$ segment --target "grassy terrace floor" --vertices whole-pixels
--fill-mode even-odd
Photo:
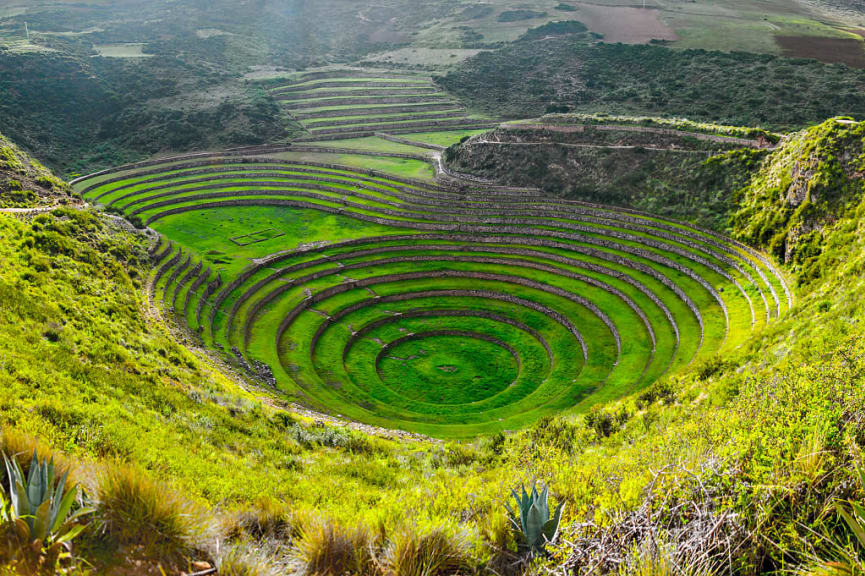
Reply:
[[[488,119],[469,115],[459,103],[443,92],[427,77],[361,70],[348,70],[323,73],[316,71],[300,73],[288,84],[271,88],[271,93],[301,124],[309,134],[301,139],[316,140],[350,138],[384,131],[396,133],[470,129],[488,127]]]
[[[208,346],[297,402],[362,422],[446,437],[461,437],[522,427],[547,414],[581,410],[646,386],[663,375],[735,346],[786,311],[791,303],[783,278],[766,257],[723,237],[675,222],[623,210],[534,196],[528,191],[454,189],[435,183],[420,160],[317,152],[283,152],[271,155],[172,159],[160,164],[124,168],[77,182],[76,187],[87,199],[138,218],[160,232],[162,240],[154,250],[153,298]],[[418,149],[406,144],[363,137],[334,143],[334,147],[395,153]],[[467,133],[412,135],[406,139],[447,146]]]

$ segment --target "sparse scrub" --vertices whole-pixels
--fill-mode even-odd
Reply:
[[[277,501],[270,497],[263,497],[233,514],[228,523],[229,532],[235,537],[246,535],[257,540],[268,539],[282,539],[288,537],[292,530],[292,512],[290,506],[286,503]]]
[[[262,550],[258,549],[251,543],[242,541],[222,551],[216,562],[217,573],[221,576],[277,576],[284,571]]]

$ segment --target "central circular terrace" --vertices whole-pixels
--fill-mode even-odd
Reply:
[[[80,179],[75,185],[86,199],[121,211],[164,233],[153,252],[152,293],[191,333],[291,397],[317,409],[370,424],[400,428],[443,437],[462,437],[524,426],[547,414],[580,410],[640,389],[662,376],[737,344],[790,308],[792,297],[782,275],[765,256],[728,238],[675,221],[616,208],[545,197],[534,191],[474,186],[467,190],[329,163],[283,159],[259,154],[250,156],[206,154],[142,163]],[[298,217],[310,231],[325,218],[341,223],[333,238],[311,236],[233,267],[222,264],[217,247],[227,241],[216,231],[201,228],[216,215],[241,218],[263,212]],[[263,242],[277,246],[290,227],[249,230],[230,239],[238,251]]]

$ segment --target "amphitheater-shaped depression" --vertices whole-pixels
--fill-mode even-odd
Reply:
[[[462,437],[528,425],[540,417],[564,411],[579,411],[644,387],[665,374],[734,346],[788,309],[792,298],[782,275],[764,255],[723,236],[682,223],[626,210],[544,197],[530,191],[478,186],[461,189],[334,163],[298,159],[273,148],[225,154],[200,154],[129,165],[78,180],[74,186],[90,201],[117,209],[159,231],[149,285],[154,299],[177,317],[177,323],[293,398],[322,411],[372,424],[446,437]]]

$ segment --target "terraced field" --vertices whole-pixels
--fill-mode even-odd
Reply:
[[[309,133],[302,140],[342,139],[369,136],[377,132],[384,132],[397,134],[430,131],[475,129],[492,126],[487,120],[469,116],[458,102],[440,90],[429,77],[394,73],[346,69],[310,71],[298,74],[291,83],[271,89],[271,93]]]
[[[621,209],[547,198],[532,190],[444,184],[264,149],[231,154],[201,154],[123,167],[79,180],[74,186],[89,201],[117,209],[159,231],[150,286],[154,300],[207,345],[287,396],[317,409],[367,423],[446,437],[464,437],[524,426],[547,414],[578,411],[646,386],[663,375],[737,345],[790,307],[792,298],[782,275],[766,257],[725,237],[673,221]]]

